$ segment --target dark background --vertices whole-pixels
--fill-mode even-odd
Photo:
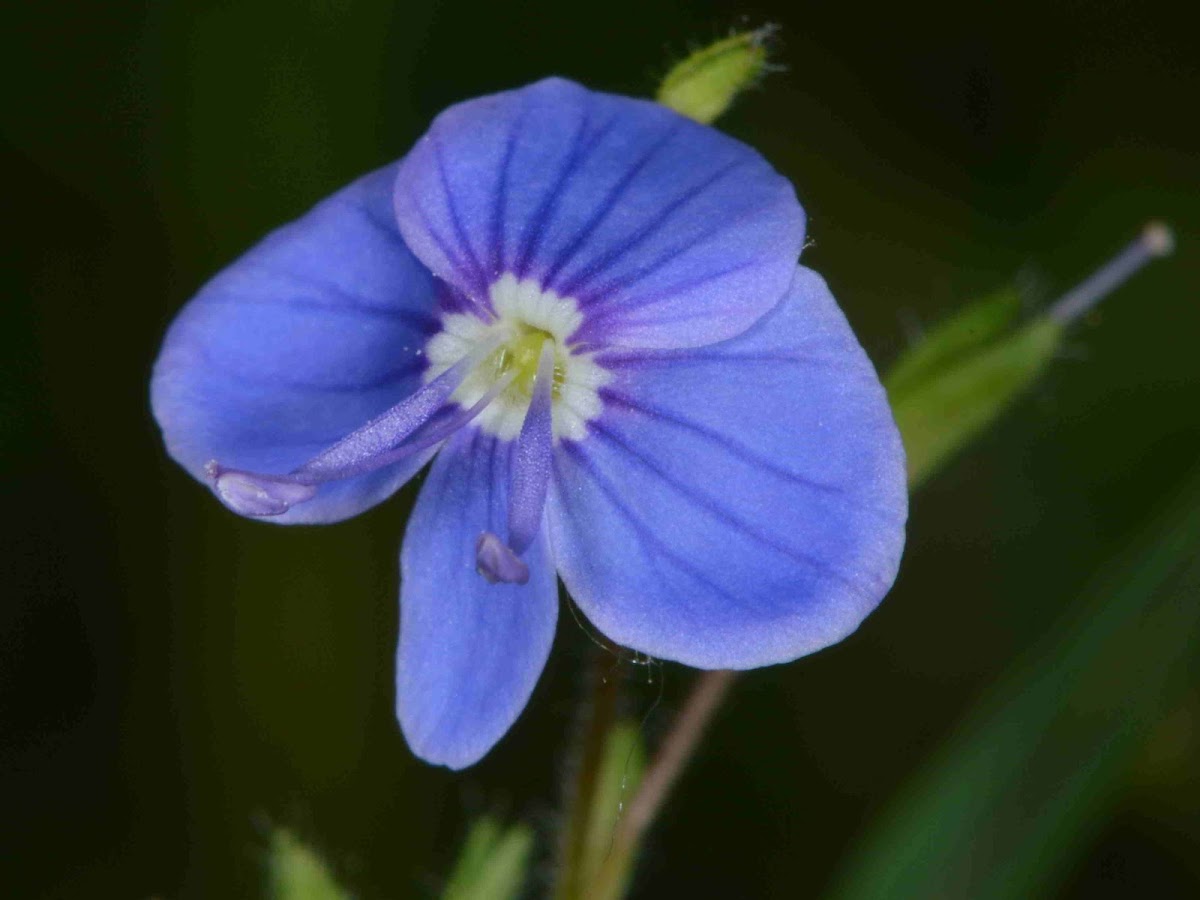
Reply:
[[[484,763],[458,776],[411,758],[391,713],[398,546],[414,487],[356,521],[322,528],[282,529],[236,519],[165,458],[147,404],[147,376],[165,325],[203,280],[262,234],[357,175],[403,153],[439,110],[457,100],[559,73],[600,89],[644,95],[689,45],[721,36],[741,15],[782,25],[777,73],[720,124],[762,150],[796,185],[816,240],[804,259],[827,277],[876,363],[886,369],[913,327],[1028,272],[1034,297],[1048,302],[1157,216],[1176,226],[1180,250],[1126,288],[1072,336],[1070,352],[1002,422],[914,498],[907,558],[896,590],[853,638],[814,657],[745,677],[655,835],[636,896],[789,897],[818,895],[852,842],[916,765],[945,738],[977,693],[1050,624],[1091,573],[1200,455],[1200,268],[1195,251],[1200,203],[1199,62],[1183,3],[1061,2],[855,4],[664,2],[304,2],[144,3],[6,4],[2,16],[4,239],[0,444],[5,535],[0,577],[0,894],[22,897],[255,897],[270,824],[288,824],[313,841],[363,897],[435,897],[471,813],[522,815],[552,834],[562,756],[589,641],[565,614],[550,667],[524,717]],[[1171,738],[1173,760],[1116,786],[1110,815],[1071,857],[1057,896],[1200,896],[1200,703],[1194,691]],[[645,728],[659,735],[691,676],[674,666],[632,670],[631,712],[642,714],[664,692]]]

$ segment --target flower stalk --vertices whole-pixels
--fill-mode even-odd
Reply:
[[[633,854],[696,750],[715,713],[728,693],[737,673],[729,669],[704,672],[697,680],[684,706],[643,777],[641,784],[616,827],[611,848],[595,880],[586,896],[590,900],[617,900],[622,895]]]
[[[592,896],[589,885],[585,883],[585,861],[589,824],[592,819],[606,746],[617,720],[621,683],[621,669],[611,662],[617,649],[605,642],[597,648],[591,668],[590,705],[578,749],[578,763],[568,802],[569,815],[564,834],[554,893],[555,900],[581,900]]]

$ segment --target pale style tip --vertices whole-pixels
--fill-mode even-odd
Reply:
[[[1175,249],[1175,236],[1169,225],[1161,221],[1156,220],[1146,224],[1142,234],[1142,241],[1150,254],[1156,257],[1164,257],[1170,255]]]

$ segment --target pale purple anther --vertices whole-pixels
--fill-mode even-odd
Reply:
[[[214,480],[216,491],[223,503],[232,510],[242,515],[260,517],[282,515],[294,504],[311,499],[317,487],[288,481],[270,480],[234,470],[222,471],[214,462],[210,467],[210,473]]]
[[[512,584],[525,585],[529,579],[529,567],[495,533],[485,531],[479,535],[476,544],[476,565],[479,575],[492,584]]]

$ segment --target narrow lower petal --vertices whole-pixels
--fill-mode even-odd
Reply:
[[[600,359],[615,375],[605,390],[605,409],[583,441],[560,445],[548,514],[560,574],[582,611],[611,639],[642,652],[703,668],[749,668],[793,659],[845,638],[874,609],[894,581],[903,545],[907,503],[903,449],[879,380],[820,276],[801,268],[785,301],[744,335],[721,344],[692,351],[610,353]]]
[[[508,510],[508,485],[513,443],[498,440],[469,425],[449,440],[433,464],[408,525],[401,556],[400,636],[397,665],[397,714],[412,751],[427,761],[458,769],[475,763],[507,732],[527,702],[549,654],[557,618],[557,583],[542,531],[523,555],[530,573],[526,584],[491,583],[477,572],[477,543],[482,532],[505,533]]]
[[[319,204],[304,217],[274,232],[209,282],[180,314],[169,331],[154,370],[150,398],[170,454],[195,477],[212,485],[206,465],[215,459],[222,468],[270,474],[288,473],[412,394],[421,385],[422,349],[434,328],[434,279],[403,243],[395,223],[391,199],[397,167],[393,165],[362,178]],[[332,521],[351,516],[387,497],[428,460],[431,450],[365,475],[321,486],[313,496],[270,521],[293,523]],[[246,507],[267,510],[276,497]]]
[[[506,272],[578,303],[585,321],[577,337],[581,342],[658,348],[703,345],[738,334],[776,304],[787,288],[804,239],[804,217],[791,186],[752,148],[653,102],[593,92],[563,79],[548,79],[527,87],[461,103],[442,113],[402,164],[396,186],[396,212],[405,241],[434,272],[483,305],[490,287]]]

